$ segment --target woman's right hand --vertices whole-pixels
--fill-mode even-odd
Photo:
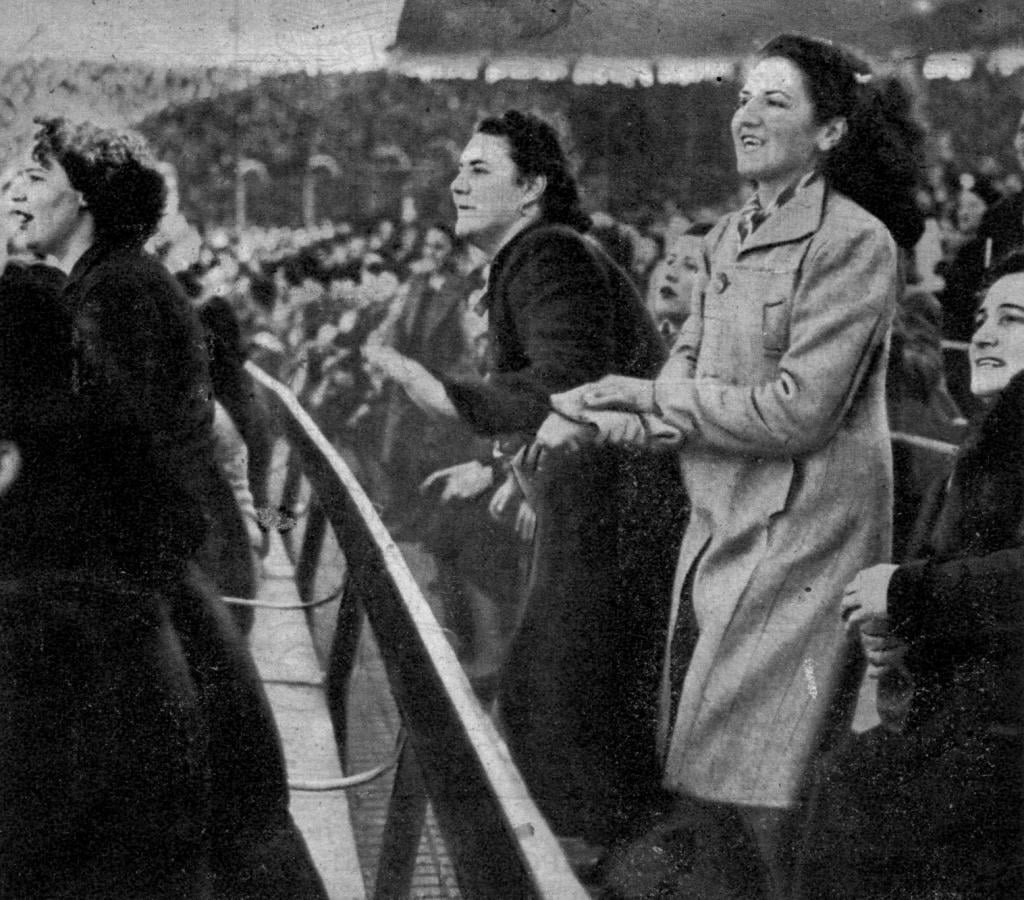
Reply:
[[[510,471],[505,480],[498,488],[492,496],[488,506],[488,513],[493,520],[500,521],[504,518],[511,504],[516,500],[524,496],[513,473]]]
[[[420,493],[427,493],[436,483],[445,482],[439,497],[441,504],[456,500],[472,500],[491,487],[493,480],[493,469],[476,460],[471,460],[438,470],[429,475],[419,486]]]
[[[841,613],[847,633],[851,635],[859,634],[868,622],[886,620],[888,615],[887,603],[888,589],[891,578],[898,566],[890,564],[878,564],[860,571],[845,588],[841,604]]]

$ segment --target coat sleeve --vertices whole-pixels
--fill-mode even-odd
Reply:
[[[1024,547],[1014,547],[979,556],[943,561],[923,561],[902,566],[894,573],[889,585],[887,600],[889,617],[894,633],[910,643],[919,643],[961,632],[981,637],[1012,633],[1020,634],[1024,628]]]
[[[493,373],[488,381],[445,380],[446,389],[458,413],[476,430],[486,435],[536,431],[550,410],[550,395],[596,379],[610,371],[615,340],[613,300],[606,275],[581,239],[574,235],[541,231],[528,240],[511,262],[505,288],[527,364],[514,371]]]
[[[897,287],[896,248],[885,230],[865,227],[855,233],[828,238],[810,251],[792,303],[790,340],[774,378],[762,384],[727,384],[715,379],[689,377],[698,350],[686,341],[697,333],[685,331],[655,386],[655,404],[665,422],[680,431],[688,444],[733,453],[753,454],[766,457],[789,457],[816,451],[825,445],[836,431],[888,334]]]

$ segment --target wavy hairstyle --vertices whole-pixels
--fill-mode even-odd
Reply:
[[[913,115],[911,97],[905,85],[896,78],[875,76],[867,63],[847,50],[827,41],[799,35],[785,34],[773,38],[758,51],[757,59],[784,58],[800,69],[819,124],[840,116],[848,122],[845,136],[825,156],[820,169],[828,184],[865,208],[885,224],[900,247],[913,248],[923,231],[924,217],[916,200],[917,188],[923,183],[924,131]]]
[[[73,188],[82,194],[92,215],[99,238],[119,242],[142,243],[156,231],[166,204],[167,189],[164,177],[144,138],[131,132],[102,128],[88,122],[74,123],[62,118],[37,118],[36,123],[40,126],[34,137],[33,158],[41,164],[57,163],[64,169]]]
[[[587,231],[592,223],[582,209],[576,182],[569,170],[568,163],[554,128],[547,122],[535,116],[515,110],[509,110],[499,117],[484,118],[475,130],[482,134],[503,137],[508,141],[511,158],[521,178],[546,177],[546,187],[540,201],[542,219],[548,222],[567,225],[581,232]]]

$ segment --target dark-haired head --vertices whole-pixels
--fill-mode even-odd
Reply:
[[[41,118],[36,120],[40,130],[35,133],[32,157],[43,165],[58,164],[65,172],[72,187],[81,194],[93,219],[98,239],[141,244],[157,230],[166,202],[167,190],[164,178],[144,139],[132,133],[99,127],[89,122],[73,123],[61,118]]]
[[[923,158],[924,131],[913,115],[911,98],[905,86],[895,78],[875,76],[867,63],[847,50],[826,40],[788,34],[776,37],[763,46],[756,56],[760,59],[786,59],[800,71],[819,124],[839,119],[845,122],[843,137],[824,154],[819,168],[829,185],[855,201],[884,222],[901,247],[913,247],[923,231],[923,215],[917,206],[917,189],[923,182]]]
[[[985,273],[977,294],[977,299],[979,303],[983,300],[984,296],[996,282],[1005,277],[1024,273],[1024,249],[1017,249],[999,257]]]
[[[987,406],[1001,395],[1014,379],[1024,371],[1024,251],[1017,250],[999,259],[986,274],[978,307],[975,314],[974,328],[969,349],[971,376],[970,388],[973,395]],[[1023,384],[1017,377],[1017,398]],[[1018,402],[1011,405],[1014,410],[1020,409]]]
[[[590,226],[590,219],[582,210],[577,186],[554,128],[547,122],[535,116],[515,110],[509,110],[499,117],[484,118],[477,126],[478,133],[506,138],[511,158],[521,178],[531,179],[539,176],[545,179],[546,185],[539,202],[543,220],[551,223],[564,224],[584,233]]]

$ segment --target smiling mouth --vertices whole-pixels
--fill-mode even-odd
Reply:
[[[747,150],[756,149],[764,145],[764,141],[758,138],[748,135],[739,137],[739,142],[740,146]]]
[[[973,364],[976,368],[999,368],[1005,366],[1005,362],[1001,359],[990,357],[984,357],[975,360]]]

